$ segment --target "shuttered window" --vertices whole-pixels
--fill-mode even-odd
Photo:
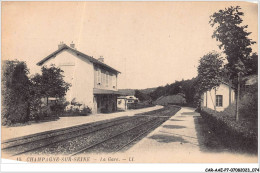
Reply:
[[[113,89],[116,89],[116,77],[113,73],[112,78],[112,85]]]
[[[97,69],[97,84],[100,85],[101,83],[101,73],[100,69]]]
[[[103,70],[101,70],[101,85],[105,86],[104,85],[105,83],[105,74]]]
[[[110,72],[109,77],[109,87],[112,87],[112,74]]]
[[[108,87],[108,72],[106,72],[105,76],[106,76],[105,80],[106,78],[106,87]]]

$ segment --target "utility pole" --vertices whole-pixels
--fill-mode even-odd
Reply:
[[[238,86],[237,90],[238,88],[237,92],[236,107],[236,121],[239,121],[239,106],[240,92],[240,72],[238,72],[238,84],[237,88]]]
[[[216,113],[216,101],[217,103],[216,96],[216,88],[214,88],[215,100],[214,105],[214,109]]]

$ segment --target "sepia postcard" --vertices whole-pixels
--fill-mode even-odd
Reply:
[[[25,163],[258,163],[258,3],[243,1],[161,1],[155,2],[141,1],[137,2],[115,1],[110,2],[86,1],[30,1],[26,2],[2,1],[1,88],[1,158]],[[259,168],[249,168],[245,171],[259,172]],[[207,172],[216,170],[208,168]]]

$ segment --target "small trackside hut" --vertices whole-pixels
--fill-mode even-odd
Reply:
[[[215,89],[212,89],[203,93],[201,96],[201,107],[204,107],[209,108],[214,110],[214,107],[216,107],[216,111],[222,111],[230,105],[235,102],[235,92],[234,87],[224,82],[220,82],[222,83]]]

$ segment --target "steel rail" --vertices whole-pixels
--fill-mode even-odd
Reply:
[[[139,138],[145,134],[150,131],[154,128],[157,129],[155,127],[161,124],[163,121],[162,122],[160,121],[155,123],[151,126],[153,127],[148,128],[148,129],[141,133],[137,136],[135,137],[127,143],[121,147],[119,148],[115,151],[112,153],[116,153],[116,152],[120,151],[131,144]],[[164,121],[166,121],[165,119]]]
[[[108,123],[112,123],[120,121],[122,121],[122,122],[114,124],[101,128],[84,133],[74,136],[64,139],[59,140],[42,146],[37,147],[32,149],[17,153],[11,156],[15,156],[23,154],[46,147],[47,146],[62,142],[68,140],[82,136],[101,130],[114,126],[125,123],[125,122],[129,122],[132,120],[136,120],[141,117],[145,117],[143,116],[137,116],[139,115],[128,118],[121,118],[117,120],[113,121],[106,122],[91,126],[91,124],[88,124],[82,125],[79,127],[71,127],[73,131],[69,131],[69,129],[67,129],[68,132],[52,136],[49,136],[49,137],[36,140],[27,142],[17,145],[18,146],[23,145],[27,143],[31,143],[45,139],[54,138],[52,137],[60,136],[64,135],[65,136],[77,130],[83,130],[89,128],[100,126]],[[172,111],[166,110],[162,111],[163,115],[161,116],[150,116],[154,118],[150,120],[140,124],[127,130],[113,136],[109,138],[99,142],[91,145],[80,150],[72,154],[71,156],[76,155],[84,151],[102,143],[131,130],[141,126],[141,125],[151,122],[149,121],[157,120],[161,117],[168,117],[170,118],[172,116],[164,116],[167,114],[171,112]],[[128,145],[147,132],[162,122],[157,122],[159,123],[154,123],[151,128],[150,128],[133,139],[131,141]],[[24,140],[24,138],[20,139],[17,140]],[[6,147],[8,148],[3,148],[5,149],[10,148],[12,147]],[[43,134],[39,136],[46,135],[47,134]],[[127,145],[122,148],[122,149],[126,147]],[[58,130],[62,130],[60,129],[56,130],[59,132]],[[55,130],[56,131],[52,133],[54,133],[57,131]],[[48,133],[51,134],[51,133],[52,132]]]
[[[157,117],[159,116],[152,116],[150,117],[155,117],[157,118],[153,118],[153,119],[143,123],[127,130],[113,136],[104,140],[91,145],[80,150],[70,155],[70,156],[74,156],[79,154],[82,153],[82,152],[94,147],[105,142],[118,136],[125,133],[138,127],[144,124],[148,123],[153,120],[157,120],[162,116]],[[164,116],[167,114],[171,112],[171,110],[164,110],[162,115],[165,119],[167,117],[168,119],[172,116]],[[160,123],[167,121],[165,120],[161,122],[160,119],[158,123],[154,123],[150,129],[149,127],[149,130],[153,128],[154,128],[156,124],[157,125],[162,124]],[[142,135],[144,134],[148,131],[147,129]],[[140,137],[141,135],[139,135],[137,136]],[[138,116],[140,116],[139,114]]]
[[[135,137],[126,144],[114,151],[113,153],[115,153],[122,150],[123,149],[128,146],[142,136],[151,130],[155,127],[165,122],[166,121],[168,120],[166,118],[165,120],[161,121],[157,122],[159,123],[154,123],[154,125],[138,135],[138,136]],[[166,116],[164,115],[170,112],[172,111],[166,111],[166,112],[165,114],[161,116],[155,116],[157,117],[161,117],[165,118],[167,117],[168,119],[172,116]]]
[[[69,140],[69,139],[73,139],[78,137],[88,135],[86,134],[91,134],[91,133],[106,129],[107,128],[113,127],[113,126],[125,123],[125,122],[129,122],[130,121],[126,121],[129,120],[128,118],[127,120],[124,121],[119,123],[114,124],[101,128],[94,130],[78,135],[74,136],[64,139],[57,141],[41,146],[36,147],[25,151],[16,153],[11,156],[15,156],[27,153],[33,151],[43,148],[47,146],[48,146],[58,143]],[[138,117],[130,119],[131,120],[134,120],[140,118]]]
[[[158,118],[154,118],[150,120],[140,124],[124,131],[112,136],[108,138],[93,144],[89,146],[85,147],[70,155],[70,157],[73,156],[77,155],[83,152],[84,151],[85,151],[96,146],[109,140],[116,137],[129,131],[136,128],[148,123],[152,121],[157,119]]]
[[[4,144],[18,141],[23,140],[30,139],[30,138],[42,136],[56,133],[64,131],[72,130],[73,129],[77,130],[79,128],[92,127],[91,123],[86,123],[88,124],[83,124],[69,127],[65,127],[65,128],[58,129],[42,132],[41,132],[34,134],[23,136],[19,137],[6,140],[1,143]],[[99,122],[101,123],[99,124],[99,123],[95,125],[100,125],[107,123],[114,122],[112,121],[106,122],[102,122],[107,120],[103,120]],[[133,118],[131,117],[123,117],[114,121],[119,121],[126,118]]]
[[[3,150],[7,149],[12,148],[23,145],[35,142],[47,139],[49,139],[64,135],[67,135],[79,130],[84,130],[90,128],[94,128],[99,126],[106,125],[112,123],[123,121],[123,122],[126,121],[134,119],[134,118],[131,117],[131,118],[115,120],[116,121],[112,121],[105,123],[94,125],[93,126],[87,125],[83,127],[84,126],[78,127],[76,127],[70,130],[65,131],[67,132],[62,132],[61,134],[57,134],[52,136],[48,136],[38,139],[33,140],[31,141],[27,141],[20,143],[15,144],[10,146],[4,147],[1,149]],[[43,136],[45,135],[40,135],[40,137]],[[25,139],[20,139],[20,141],[23,140]],[[33,136],[36,137],[38,136]]]

